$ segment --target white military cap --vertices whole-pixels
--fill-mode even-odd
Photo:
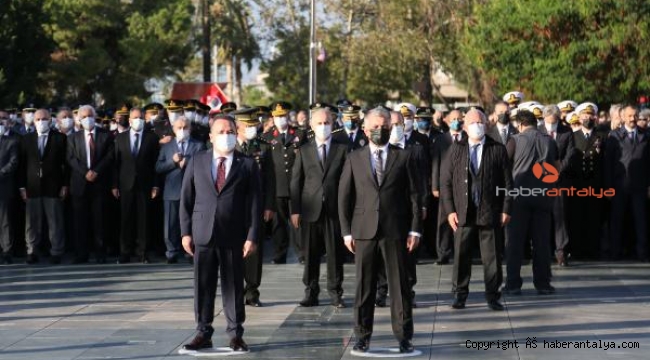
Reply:
[[[557,104],[558,108],[562,111],[574,111],[578,105],[575,101],[570,100],[566,100]]]
[[[413,104],[404,102],[399,104],[394,107],[394,111],[402,112],[400,113],[404,116],[410,115],[407,112],[407,111],[411,113],[410,116],[414,116],[416,112],[416,106]]]
[[[591,115],[595,115],[598,113],[598,109],[597,105],[591,102],[584,102],[586,103],[582,103],[576,107],[575,112],[575,113],[579,114],[586,113]]]
[[[524,97],[523,93],[522,93],[518,91],[507,92],[503,97],[503,101],[504,101],[512,105],[520,102],[523,101]]]

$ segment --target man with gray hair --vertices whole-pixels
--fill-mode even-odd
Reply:
[[[574,139],[572,129],[566,126],[561,123],[561,112],[558,106],[554,105],[548,105],[543,109],[544,125],[539,127],[540,132],[549,136],[554,140],[557,145],[560,167],[557,169],[560,176],[558,181],[555,185],[563,188],[571,186],[571,180],[566,176],[569,170],[571,158],[574,153]],[[553,198],[553,206],[552,219],[554,228],[555,250],[555,256],[559,266],[567,266],[567,261],[566,249],[569,242],[569,237],[567,227],[567,219],[565,211],[566,203],[566,199],[563,195]]]
[[[24,135],[21,150],[20,170],[18,175],[20,195],[26,203],[26,224],[25,233],[27,248],[27,264],[34,264],[39,260],[36,253],[43,236],[42,232],[44,217],[47,224],[51,246],[51,252],[50,263],[59,264],[65,249],[63,207],[63,201],[68,193],[69,169],[66,160],[66,136],[56,131],[51,131],[51,116],[49,111],[45,109],[38,109],[34,114],[35,131]]]

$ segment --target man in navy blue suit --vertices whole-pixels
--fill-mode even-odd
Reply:
[[[245,313],[243,293],[244,258],[255,251],[262,217],[260,174],[255,160],[235,151],[236,141],[236,125],[229,115],[221,115],[214,120],[210,135],[213,148],[196,154],[189,162],[182,182],[180,212],[182,243],[184,250],[194,256],[195,288],[195,313],[198,333],[194,339],[182,348],[187,351],[196,351],[212,347],[214,308],[218,272],[221,271],[221,288],[223,308],[227,322],[227,333],[231,339],[230,348],[234,351],[247,351],[248,347],[242,338],[244,330]]]

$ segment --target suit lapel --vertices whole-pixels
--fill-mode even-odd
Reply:
[[[318,167],[321,171],[321,175],[324,175],[325,170],[322,165],[318,152],[319,151],[318,146],[315,140],[312,140],[306,148],[306,150],[307,150],[305,155],[310,156],[311,156],[314,161],[319,165]],[[331,147],[330,149],[330,155],[331,153]],[[328,160],[326,157],[326,161]]]
[[[222,189],[222,193],[225,190],[232,181],[232,179],[236,176],[238,171],[240,170],[241,164],[241,157],[236,153],[234,153],[232,162],[230,170],[226,178],[226,180]]]
[[[373,155],[370,150],[370,146],[364,147],[364,151],[359,154],[362,156],[362,163],[364,164],[365,170],[377,190],[379,188],[376,177],[373,171],[372,164],[373,158],[372,160]]]
[[[338,157],[340,152],[346,150],[343,147],[331,141],[330,150],[326,160],[325,168],[323,172],[323,178],[327,173],[328,171],[331,166],[332,162],[335,157]]]
[[[210,190],[215,196],[219,195],[216,189],[215,185],[216,179],[213,179],[212,175],[213,157],[213,151],[203,153],[204,157],[200,159],[198,158],[194,161],[202,168],[201,170],[208,179],[208,183],[212,185]]]
[[[86,160],[88,156],[86,151],[86,147],[85,138],[84,139],[85,132],[82,132],[80,136],[78,135],[74,137],[77,139],[77,144],[80,150],[81,158],[83,162],[83,164],[87,164]],[[77,134],[76,132],[75,135]]]
[[[401,150],[400,148],[395,146],[389,145],[388,149],[389,149],[385,167],[384,172],[384,180],[386,179],[394,164],[399,151]],[[382,184],[386,182],[384,181],[383,180]]]

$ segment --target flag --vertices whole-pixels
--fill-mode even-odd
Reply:
[[[211,84],[207,91],[200,99],[201,102],[209,106],[213,109],[219,109],[223,103],[229,102],[227,98],[221,89],[215,84]]]

